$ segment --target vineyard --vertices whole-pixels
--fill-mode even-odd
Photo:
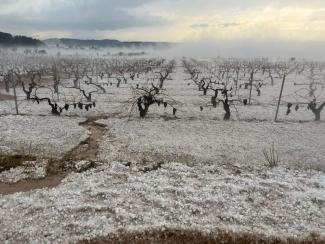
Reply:
[[[13,240],[17,242],[67,242],[126,241],[125,236],[141,242],[143,235],[155,239],[164,238],[163,231],[177,240],[176,230],[191,239],[198,238],[197,243],[207,239],[216,241],[222,236],[241,243],[322,243],[325,239],[325,126],[325,63],[293,58],[286,60],[228,58],[202,59],[189,57],[175,58],[151,55],[146,53],[110,54],[95,50],[79,54],[64,52],[0,49],[0,209],[0,241]]]

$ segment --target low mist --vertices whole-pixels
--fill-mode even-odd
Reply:
[[[240,57],[244,58],[265,57],[272,59],[285,59],[295,57],[300,59],[319,60],[325,60],[325,43],[321,42],[286,42],[269,40],[271,41],[262,41],[246,40],[244,41],[210,41],[192,42],[176,44],[173,48],[162,50],[162,54],[172,57],[180,57],[184,56],[202,58],[214,58],[218,56],[227,57]]]

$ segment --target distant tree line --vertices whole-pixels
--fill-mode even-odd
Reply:
[[[128,42],[109,39],[99,40],[85,40],[77,39],[63,38],[59,39],[53,38],[54,39],[49,39],[45,40],[45,43],[49,44],[50,43],[55,43],[57,42],[63,45],[71,48],[80,47],[103,48],[112,47],[121,48],[128,47],[133,48],[131,47],[138,48],[166,48],[172,46],[172,43],[162,42],[140,42],[132,41]]]
[[[32,38],[20,35],[14,36],[8,33],[0,32],[0,46],[8,47],[15,46],[41,46],[45,44],[41,41],[37,39]]]

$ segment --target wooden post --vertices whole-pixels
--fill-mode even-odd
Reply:
[[[254,71],[251,72],[250,81],[250,90],[249,99],[249,103],[247,104],[251,105],[251,98],[253,83]]]
[[[277,107],[275,118],[275,120],[273,121],[277,122],[278,112],[279,112],[279,108],[281,101],[283,90],[286,77],[286,75],[284,72],[283,77],[281,88],[279,97]]]
[[[12,86],[14,94],[14,99],[15,105],[16,115],[19,115],[18,104],[17,98],[16,87],[18,83],[18,80],[16,83],[14,80],[14,74],[12,70],[9,75],[10,75],[10,79]]]
[[[18,104],[17,99],[16,88],[16,84],[14,84],[13,89],[14,93],[14,97],[15,105],[16,115],[19,115]]]

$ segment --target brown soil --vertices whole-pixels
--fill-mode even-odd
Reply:
[[[0,155],[0,173],[3,171],[9,170],[12,168],[14,168],[20,166],[26,161],[35,161],[36,159],[36,157],[35,156],[25,155]]]
[[[79,124],[89,130],[92,134],[83,142],[82,142],[75,148],[66,154],[62,159],[54,160],[49,160],[47,168],[47,177],[43,179],[31,180],[26,180],[20,181],[16,183],[0,183],[0,194],[11,194],[17,192],[24,192],[29,191],[35,189],[47,188],[51,188],[55,187],[61,183],[61,182],[70,171],[65,168],[65,162],[70,161],[87,160],[96,159],[98,151],[99,143],[103,136],[105,132],[105,128],[102,126],[96,124],[95,121],[99,119],[98,117],[92,117],[87,119],[87,121]]]
[[[73,160],[77,161],[80,160],[87,160],[96,159],[97,156],[99,143],[103,136],[105,132],[105,127],[97,124],[94,122],[100,118],[96,117],[90,117],[84,122],[80,123],[80,125],[84,127],[91,132],[91,136],[81,143],[64,157],[64,161]],[[83,145],[87,145],[87,149],[85,151],[82,147]]]
[[[307,237],[297,238],[268,237],[251,233],[238,233],[227,231],[218,231],[213,233],[207,234],[194,230],[173,230],[154,230],[132,233],[128,233],[121,231],[120,232],[104,238],[99,238],[91,240],[85,240],[78,242],[81,244],[105,244],[114,243],[125,244],[129,243],[138,244],[154,244],[152,243],[177,244],[187,243],[196,244],[254,244],[303,244],[325,244],[325,239],[315,234],[313,234]]]
[[[47,188],[51,188],[56,186],[60,184],[62,180],[65,176],[65,174],[57,174],[59,175],[55,175],[49,176],[43,179],[31,180],[23,180],[16,183],[10,184],[4,183],[0,183],[0,194],[5,194],[3,195],[12,194],[18,192],[26,192],[35,189]]]

